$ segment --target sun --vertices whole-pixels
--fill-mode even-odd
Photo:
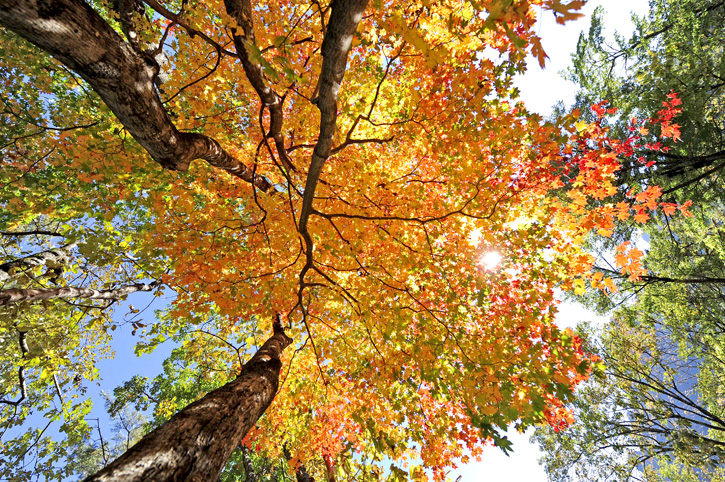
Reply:
[[[499,264],[503,258],[501,254],[495,251],[489,251],[484,254],[481,258],[479,262],[486,270],[493,270],[498,267]]]

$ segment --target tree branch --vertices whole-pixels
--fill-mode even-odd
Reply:
[[[61,267],[68,262],[68,253],[72,248],[76,246],[76,242],[61,247],[48,250],[25,257],[6,262],[0,265],[0,281],[6,280],[12,277],[11,271],[16,270],[26,271],[34,267],[46,264],[50,262]]]
[[[302,296],[305,285],[305,276],[313,266],[314,243],[307,227],[309,217],[312,212],[315,191],[325,162],[331,152],[336,127],[337,113],[337,99],[347,65],[347,58],[354,35],[369,0],[332,0],[330,17],[322,44],[321,53],[323,57],[322,69],[318,83],[320,96],[313,100],[320,111],[320,124],[318,140],[314,148],[308,172],[298,226],[298,230],[304,241],[306,256],[306,261],[300,272],[299,278],[300,282],[297,305],[302,308],[304,321],[306,315],[302,301]]]
[[[253,8],[250,0],[225,0],[225,7],[228,13],[237,23],[241,27],[241,31],[237,29],[233,30],[232,38],[246,75],[252,86],[258,95],[264,107],[268,109],[270,114],[270,123],[269,130],[266,136],[271,137],[274,141],[276,149],[284,166],[290,170],[296,170],[286,150],[282,130],[284,121],[281,98],[268,84],[265,78],[262,66],[252,58],[249,51],[262,55],[256,43],[253,20]]]
[[[18,369],[18,375],[20,390],[20,398],[16,401],[0,399],[0,403],[12,405],[17,409],[17,407],[27,396],[27,387],[24,370],[24,365],[21,365]],[[26,339],[26,332],[18,330],[19,338],[19,343],[22,357],[24,358],[29,352],[29,350]]]
[[[155,0],[143,0],[143,2],[150,6],[154,11],[184,28],[189,36],[192,37],[198,36],[216,49],[219,54],[223,53],[226,55],[234,57],[238,57],[238,55],[226,49],[202,32],[193,28],[180,17],[167,9]]]
[[[9,237],[13,236],[17,236],[17,237],[21,236],[42,235],[51,236],[64,237],[63,234],[51,231],[41,230],[34,230],[30,231],[0,231],[0,235]]]
[[[5,306],[15,302],[31,302],[39,300],[62,298],[60,299],[75,298],[117,300],[122,298],[132,293],[140,291],[150,291],[161,284],[158,280],[150,284],[138,283],[124,286],[116,289],[100,290],[85,288],[67,287],[27,289],[14,289],[0,290],[0,306]]]
[[[201,134],[180,132],[170,119],[154,87],[154,80],[160,68],[152,57],[140,55],[123,40],[98,13],[82,0],[56,0],[50,4],[39,0],[21,0],[12,4],[4,3],[0,7],[0,24],[49,53],[88,82],[133,137],[150,155],[153,159],[166,169],[186,171],[193,160],[200,159],[256,186],[265,192],[271,189],[271,182],[260,176],[253,176],[252,171],[222,148],[216,140]]]
[[[646,282],[674,283],[693,284],[725,284],[725,278],[716,278],[703,276],[695,278],[675,278],[652,275],[644,275],[637,278],[640,280]],[[594,269],[601,272],[605,272],[610,275],[623,279],[628,278],[629,277],[615,270],[598,266],[594,266]]]
[[[369,0],[333,0],[331,7],[331,13],[321,50],[323,61],[319,82],[319,95],[314,101],[320,111],[320,123],[319,136],[312,155],[305,188],[302,209],[300,213],[299,228],[304,237],[307,232],[307,224],[312,208],[316,187],[325,162],[331,151],[336,127],[337,113],[337,99],[347,65],[347,58],[352,43],[353,37]]]

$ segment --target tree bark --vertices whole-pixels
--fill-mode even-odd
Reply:
[[[150,284],[138,283],[114,289],[104,290],[98,290],[86,288],[67,287],[47,288],[37,288],[15,289],[0,290],[0,306],[4,306],[14,302],[30,302],[39,300],[59,298],[65,299],[72,298],[115,300],[121,299],[129,294],[140,291],[150,291],[161,283],[156,282]]]
[[[326,467],[327,477],[327,482],[336,482],[335,475],[335,469],[334,462],[329,454],[324,454],[323,459]]]
[[[313,260],[314,242],[308,230],[308,221],[312,212],[315,193],[324,165],[331,152],[335,134],[338,108],[337,100],[347,66],[348,54],[352,46],[353,37],[363,16],[369,0],[333,0],[330,5],[331,14],[321,47],[321,54],[323,58],[321,74],[318,79],[318,97],[313,100],[320,112],[320,120],[319,135],[312,154],[304,191],[302,206],[299,217],[298,230],[304,241],[306,261],[300,272],[300,301],[305,283],[306,273],[312,268]]]
[[[186,171],[193,159],[201,159],[268,192],[272,185],[264,177],[253,174],[252,170],[224,150],[216,140],[202,134],[180,132],[172,122],[153,86],[159,67],[151,55],[141,55],[122,39],[100,15],[82,0],[0,0],[0,24],[53,56],[88,82],[137,142],[163,167],[172,170]]]
[[[295,474],[297,482],[315,482],[314,477],[309,474],[306,469],[305,465],[301,464],[295,468]],[[288,463],[293,459],[289,450],[285,445],[283,449],[283,454],[286,459]]]
[[[69,252],[76,244],[72,243],[61,247],[48,250],[25,257],[17,259],[0,264],[0,282],[9,279],[13,276],[14,272],[30,270],[37,266],[51,264],[57,269],[69,262]]]
[[[281,352],[293,341],[285,333],[278,316],[274,326],[273,335],[242,368],[237,378],[188,406],[173,416],[170,420],[147,435],[119,458],[97,473],[87,478],[84,482],[163,482],[167,481],[212,482],[218,480],[224,465],[249,431],[270,405],[277,392],[281,367]]]
[[[351,48],[354,34],[363,16],[369,0],[333,0],[330,6],[331,12],[329,22],[321,48],[321,53],[323,57],[322,70],[318,81],[319,95],[314,101],[320,111],[320,121],[319,136],[313,151],[305,187],[302,207],[299,218],[299,231],[308,239],[307,224],[312,208],[316,188],[325,163],[331,152],[336,128],[338,95],[347,66],[348,53]],[[308,242],[308,250],[311,251],[311,242]]]
[[[253,19],[254,14],[251,0],[224,0],[226,11],[241,26],[242,30],[232,30],[232,35],[235,47],[247,77],[262,102],[263,106],[269,110],[270,118],[270,124],[267,136],[273,139],[281,161],[287,169],[295,170],[284,144],[284,136],[282,132],[284,121],[282,105],[282,98],[268,85],[263,72],[262,66],[251,59],[247,47],[257,48]]]
[[[259,477],[254,468],[251,460],[249,456],[249,449],[245,446],[241,446],[242,456],[242,464],[245,475],[245,482],[258,482]]]

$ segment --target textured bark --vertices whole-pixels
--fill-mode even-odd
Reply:
[[[298,465],[295,469],[296,482],[315,482],[314,477],[310,475],[307,471],[306,467],[302,464]],[[287,461],[290,462],[292,458],[291,454],[286,446],[283,447],[283,453]]]
[[[186,171],[193,159],[203,159],[213,166],[225,170],[267,192],[272,186],[262,176],[254,176],[251,170],[228,153],[213,139],[201,134],[180,132],[172,122],[154,87],[154,80],[159,68],[152,56],[139,54],[115,32],[101,16],[82,0],[0,0],[0,24],[52,55],[88,82],[137,142],[159,163],[167,169]]]
[[[259,477],[254,468],[251,460],[249,456],[249,450],[246,446],[242,446],[241,450],[242,454],[242,465],[244,470],[245,476],[245,482],[258,482]]]
[[[67,287],[14,289],[0,290],[0,307],[15,302],[31,302],[35,301],[59,298],[63,299],[74,298],[114,300],[118,300],[132,293],[140,291],[150,291],[160,283],[153,283],[149,284],[138,283],[117,288],[106,290],[98,290],[86,288]]]
[[[299,482],[315,482],[315,478],[308,473],[304,465],[300,465],[295,471],[296,481]]]
[[[313,262],[314,243],[307,226],[312,209],[316,188],[325,163],[331,152],[336,128],[338,95],[347,65],[348,54],[352,44],[353,36],[368,4],[368,0],[333,0],[331,4],[331,14],[321,49],[323,60],[321,72],[318,81],[319,95],[314,101],[320,111],[320,122],[319,135],[311,159],[305,186],[302,206],[299,217],[298,230],[305,243],[306,262],[300,272],[300,289],[297,297],[301,303],[306,273],[312,268]]]
[[[237,378],[180,411],[167,422],[146,436],[110,465],[84,480],[88,482],[130,481],[145,482],[180,481],[195,482],[210,482],[218,480],[223,467],[244,437],[270,405],[277,391],[281,366],[281,352],[293,341],[285,334],[278,317],[274,327],[274,334],[243,367]]]
[[[0,282],[8,279],[18,272],[22,272],[41,265],[52,265],[54,269],[60,269],[69,261],[68,252],[77,245],[74,243],[61,247],[44,251],[30,256],[6,262],[0,265]]]

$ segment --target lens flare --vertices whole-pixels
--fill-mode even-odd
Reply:
[[[501,254],[495,251],[491,251],[484,254],[480,260],[480,264],[487,270],[492,270],[496,269],[503,258],[502,258]]]

